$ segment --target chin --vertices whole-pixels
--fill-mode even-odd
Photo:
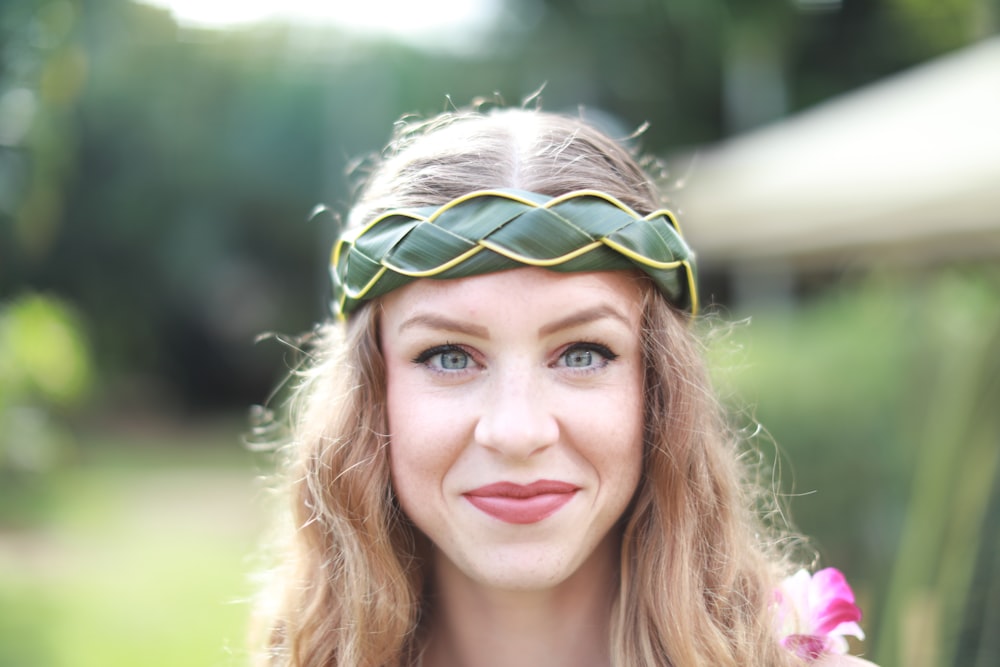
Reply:
[[[531,548],[523,545],[492,549],[486,557],[457,562],[452,562],[443,556],[447,568],[457,570],[465,578],[481,586],[499,590],[526,592],[550,590],[570,581],[576,581],[599,575],[609,564],[593,550],[585,550],[586,558],[577,550],[564,551],[547,544]]]
[[[534,565],[530,567],[519,568],[514,567],[469,573],[464,573],[481,585],[490,588],[515,592],[530,592],[550,590],[558,586],[571,578],[572,572],[568,572],[563,568]]]

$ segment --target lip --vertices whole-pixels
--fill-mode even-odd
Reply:
[[[550,480],[540,480],[527,485],[504,482],[493,483],[467,492],[463,495],[472,505],[484,513],[502,521],[513,524],[530,524],[539,522],[558,511],[572,499],[580,488],[575,485],[565,482]]]

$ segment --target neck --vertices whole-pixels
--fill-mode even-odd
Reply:
[[[551,588],[540,590],[512,590],[487,587],[472,581],[438,553],[427,648],[422,663],[422,667],[606,667],[610,665],[610,627],[612,610],[617,592],[619,567],[617,540],[608,538],[570,578]]]

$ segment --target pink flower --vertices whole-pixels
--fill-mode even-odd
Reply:
[[[856,606],[853,592],[840,571],[834,568],[819,570],[813,577],[805,570],[801,570],[784,580],[776,591],[777,615],[782,645],[803,659],[814,660],[826,653],[843,654],[848,651],[847,634],[864,640],[864,634],[857,622],[861,619],[860,609]]]

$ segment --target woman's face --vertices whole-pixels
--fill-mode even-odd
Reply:
[[[405,513],[434,544],[439,565],[451,567],[478,584],[509,589],[538,589],[558,585],[589,563],[616,552],[617,538],[612,530],[632,498],[642,472],[642,377],[640,287],[628,272],[558,273],[536,268],[523,268],[455,280],[419,280],[384,297],[380,333],[386,363],[391,472],[394,490]]]

